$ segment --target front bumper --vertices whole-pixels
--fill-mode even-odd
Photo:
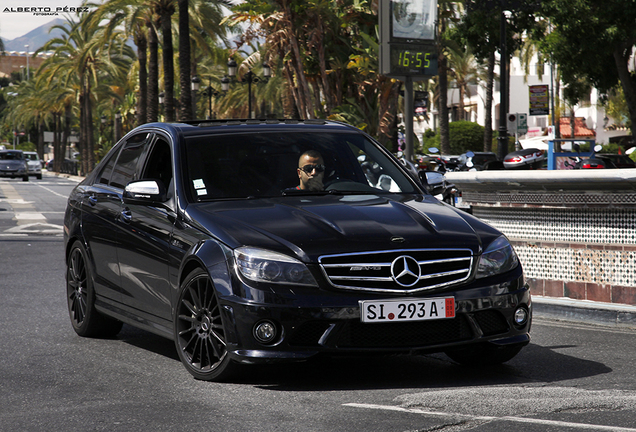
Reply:
[[[0,170],[0,177],[11,177],[9,178],[21,177],[27,175],[27,171],[25,169],[13,170],[8,170],[4,169],[6,170]]]
[[[332,292],[322,295],[313,295],[308,291],[294,289],[294,300],[280,293],[277,299],[267,295],[270,301],[257,303],[232,296],[222,299],[224,319],[227,331],[228,351],[234,360],[244,363],[254,363],[304,359],[321,354],[336,355],[340,354],[403,353],[420,353],[441,352],[477,343],[487,342],[499,345],[518,344],[524,345],[528,343],[531,324],[531,302],[529,289],[520,273],[511,281],[454,290],[447,290],[414,298],[449,296],[455,297],[456,318],[422,321],[375,323],[361,323],[358,300],[383,298],[383,296],[345,292]],[[255,325],[267,320],[276,326],[277,335],[271,344],[260,344],[254,336]],[[528,311],[528,320],[521,326],[514,323],[514,313],[520,306]]]

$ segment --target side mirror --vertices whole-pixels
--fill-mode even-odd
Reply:
[[[125,187],[123,197],[124,204],[139,204],[146,205],[154,203],[164,203],[167,199],[165,187],[161,181],[157,180],[139,180],[128,183]]]
[[[595,153],[596,152],[600,152],[602,150],[603,146],[599,144],[600,145],[596,145],[594,148]]]
[[[419,171],[418,175],[422,184],[430,194],[435,195],[442,193],[444,189],[444,182],[445,178],[443,174],[438,172],[432,171]]]

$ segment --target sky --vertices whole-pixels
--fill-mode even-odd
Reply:
[[[12,40],[25,34],[32,30],[57,18],[65,18],[64,8],[78,8],[84,0],[0,0],[0,37],[4,40]],[[27,12],[23,11],[26,7],[30,10]],[[100,3],[99,0],[93,3]]]

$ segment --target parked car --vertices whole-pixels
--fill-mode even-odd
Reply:
[[[614,154],[602,153],[598,153],[594,156],[599,159],[608,160],[617,168],[636,168],[636,164],[629,156],[625,155]]]
[[[497,161],[497,155],[492,152],[474,152],[471,151],[464,153],[459,156],[459,162],[457,168],[460,171],[476,170],[479,171],[483,170],[485,165],[489,162],[493,161]]]
[[[29,175],[34,176],[38,179],[42,179],[42,165],[37,152],[23,151],[24,156],[27,161]]]
[[[5,177],[12,178],[21,177],[23,181],[29,181],[27,162],[21,150],[6,150],[4,151],[0,151],[0,177]]]
[[[503,163],[504,169],[540,169],[546,159],[544,151],[534,148],[527,149],[524,149],[512,152],[505,156]]]
[[[115,336],[124,322],[173,340],[182,364],[196,379],[221,380],[240,372],[240,364],[300,361],[321,355],[412,354],[442,351],[459,363],[471,365],[497,364],[512,359],[530,340],[531,300],[520,262],[505,235],[478,219],[437,200],[383,147],[359,129],[333,121],[210,121],[143,125],[128,133],[70,194],[64,220],[64,235],[68,308],[72,327],[81,336]],[[370,176],[362,165],[373,168]]]

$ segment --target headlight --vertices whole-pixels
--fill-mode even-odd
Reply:
[[[237,268],[242,276],[250,280],[260,282],[300,285],[317,286],[317,283],[305,265],[301,262],[289,256],[275,252],[251,247],[239,247],[234,252]]]
[[[509,271],[517,267],[519,263],[517,256],[512,247],[505,236],[501,236],[491,243],[484,251],[479,262],[477,271],[476,278],[482,278],[491,276]]]

